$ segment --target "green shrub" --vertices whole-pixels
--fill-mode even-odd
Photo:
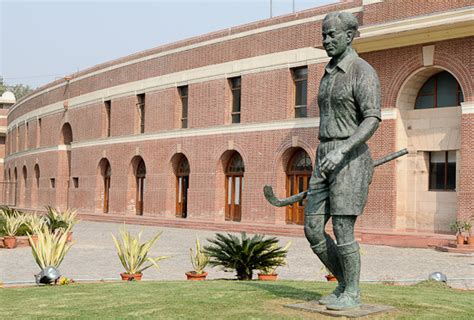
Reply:
[[[216,234],[215,239],[207,239],[212,245],[205,247],[205,252],[210,256],[210,264],[213,266],[220,266],[226,271],[230,271],[235,270],[238,280],[251,280],[253,275],[253,270],[265,270],[280,265],[286,256],[287,249],[281,248],[278,244],[278,240],[275,236],[266,238],[262,235],[257,234],[250,238],[243,231],[240,238],[231,234]]]

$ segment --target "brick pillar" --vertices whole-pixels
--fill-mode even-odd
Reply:
[[[58,164],[55,185],[56,192],[55,202],[55,206],[61,209],[64,209],[68,207],[69,177],[70,179],[70,161],[71,151],[64,145],[59,147],[64,147],[59,150],[57,155],[58,159],[57,166]]]
[[[461,103],[462,108],[461,129],[461,144],[459,170],[460,174],[458,181],[458,219],[466,219],[473,215],[474,215],[474,140],[474,102]]]

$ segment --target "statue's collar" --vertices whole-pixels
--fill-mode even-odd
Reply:
[[[358,56],[358,54],[352,48],[348,48],[347,51],[342,59],[336,66],[332,66],[332,59],[329,63],[325,68],[328,73],[332,73],[336,68],[342,69],[341,70],[346,73],[351,65],[355,60]]]

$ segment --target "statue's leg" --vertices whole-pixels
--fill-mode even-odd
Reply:
[[[337,247],[334,241],[325,231],[325,226],[330,218],[329,214],[305,214],[305,235],[310,244],[313,251],[329,271],[335,276],[338,281],[338,285],[334,291],[330,295],[322,297],[318,302],[322,304],[328,304],[332,302],[344,291],[345,285],[344,277],[340,263]]]
[[[345,282],[345,290],[334,303],[328,304],[327,308],[333,310],[342,310],[354,308],[360,306],[360,293],[359,284],[361,263],[360,258],[359,245],[356,241],[354,235],[354,227],[357,217],[358,216],[332,216],[333,222],[333,228],[337,241],[337,246]]]

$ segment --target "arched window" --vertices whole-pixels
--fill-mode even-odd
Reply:
[[[295,195],[308,189],[309,181],[313,169],[311,160],[307,153],[302,148],[295,151],[288,164],[287,171],[287,196]],[[286,218],[286,222],[292,224],[304,224],[304,208],[303,201],[299,202],[287,207]]]
[[[447,71],[442,71],[430,77],[424,84],[418,93],[415,104],[415,109],[437,108],[459,106],[464,100],[463,94],[460,86],[456,79]]]
[[[73,135],[71,126],[69,123],[65,123],[62,128],[61,133],[61,143],[67,145],[71,144],[71,143],[73,140]]]
[[[187,198],[189,185],[189,181],[190,167],[187,158],[183,155],[180,160],[176,172],[177,181],[176,186],[177,190],[176,211],[176,216],[182,218],[187,218]]]
[[[225,216],[226,220],[237,221],[241,221],[241,214],[242,196],[244,173],[245,170],[244,165],[242,158],[238,152],[234,152],[227,164],[226,171],[226,207]]]

